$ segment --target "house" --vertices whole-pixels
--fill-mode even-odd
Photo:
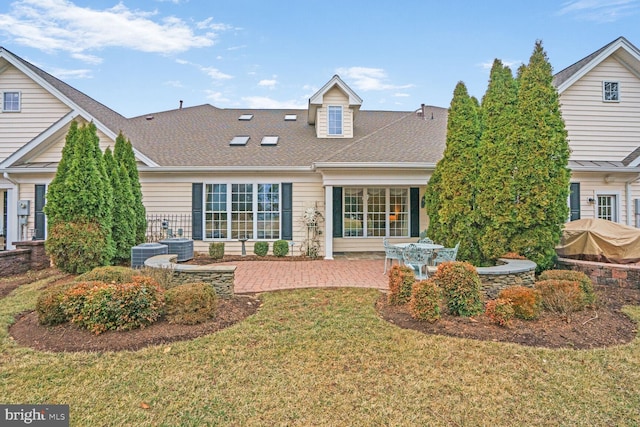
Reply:
[[[147,215],[159,218],[181,215],[189,217],[188,235],[195,240],[195,251],[206,251],[210,242],[224,241],[227,253],[239,253],[244,239],[249,241],[286,239],[294,243],[294,251],[304,247],[311,237],[318,240],[320,254],[330,260],[336,252],[381,251],[384,235],[398,242],[413,241],[429,224],[421,202],[426,184],[443,152],[446,139],[447,109],[423,105],[415,111],[373,111],[362,109],[363,100],[337,75],[310,98],[306,109],[221,109],[207,104],[129,118],[124,117],[7,50],[0,47],[0,89],[3,105],[0,114],[0,228],[5,233],[8,249],[18,240],[46,238],[46,218],[43,212],[47,185],[53,179],[69,125],[73,121],[96,123],[102,149],[112,145],[121,130],[134,146]],[[598,217],[634,225],[637,209],[634,201],[640,198],[640,120],[640,51],[622,37],[558,73],[555,78],[570,139],[572,178],[570,204],[573,218]],[[309,209],[320,212],[325,220],[316,228],[306,227],[302,218]],[[166,224],[162,234],[177,226]]]

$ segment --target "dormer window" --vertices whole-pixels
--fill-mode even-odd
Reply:
[[[3,99],[2,112],[20,112],[20,92],[3,92]]]
[[[328,135],[343,135],[343,106],[328,106]]]
[[[603,100],[606,102],[619,102],[620,98],[619,95],[619,82],[609,81],[603,81]]]

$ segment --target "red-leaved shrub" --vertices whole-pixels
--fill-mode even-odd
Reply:
[[[523,286],[511,286],[500,291],[498,297],[504,299],[510,300],[513,308],[515,317],[527,320],[532,320],[538,318],[542,309],[540,292],[537,290]]]
[[[395,265],[390,269],[389,280],[389,286],[388,303],[391,305],[402,305],[407,303],[411,296],[412,287],[415,282],[415,272],[411,267]]]
[[[485,315],[491,320],[501,326],[509,326],[514,315],[514,309],[511,300],[504,298],[496,298],[498,299],[491,300],[486,303],[485,311]]]
[[[440,318],[440,307],[442,299],[442,292],[434,279],[430,279],[413,283],[409,306],[409,311],[411,316],[418,320],[424,320],[430,322],[434,322]]]

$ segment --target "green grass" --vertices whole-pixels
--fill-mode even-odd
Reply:
[[[426,425],[496,425],[513,426],[548,425],[640,425],[640,351],[638,339],[627,345],[598,350],[583,351],[538,349],[509,344],[431,336],[393,326],[377,317],[373,305],[379,294],[376,290],[348,289],[301,290],[262,294],[263,305],[258,313],[238,325],[206,337],[165,346],[150,347],[136,352],[102,353],[45,353],[18,346],[8,337],[7,328],[15,313],[34,306],[42,281],[24,286],[0,301],[0,403],[70,404],[71,425],[127,425],[192,426],[215,425],[251,426]],[[634,320],[640,320],[640,307],[624,309]],[[150,406],[147,410],[141,407],[142,401]]]

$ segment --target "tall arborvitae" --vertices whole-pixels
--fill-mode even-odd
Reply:
[[[479,218],[479,226],[483,231],[479,236],[480,247],[483,258],[488,261],[506,253],[512,236],[514,224],[516,220],[515,209],[514,171],[517,154],[514,142],[510,139],[513,134],[512,127],[515,121],[517,94],[516,84],[510,69],[502,64],[497,58],[492,66],[488,88],[482,100],[481,113],[481,121],[482,133],[479,152],[480,164],[477,203]]]
[[[72,159],[78,131],[78,124],[75,120],[71,122],[65,141],[65,144],[62,151],[62,155],[57,168],[56,174],[47,189],[47,193],[46,198],[47,202],[43,210],[47,216],[47,222],[49,227],[56,223],[60,209],[64,209],[63,199],[66,188],[65,182],[67,178],[68,170]]]
[[[437,221],[430,221],[430,228],[435,227],[428,234],[447,246],[453,246],[460,241],[459,258],[474,263],[479,261],[479,252],[477,244],[477,236],[475,200],[475,191],[478,172],[478,157],[479,125],[477,101],[471,98],[463,82],[459,82],[455,89],[448,116],[446,148],[442,159],[438,162],[435,173],[437,180],[433,183],[438,187],[436,191],[427,189],[427,214]]]
[[[106,148],[104,155],[104,162],[107,173],[109,176],[113,192],[113,197],[112,214],[113,218],[112,233],[115,249],[115,253],[113,262],[117,264],[130,259],[131,248],[135,245],[135,229],[134,224],[135,214],[133,209],[134,201],[128,174],[122,165],[115,161],[110,148]]]
[[[134,152],[130,141],[126,139],[121,132],[116,139],[114,150],[114,157],[116,161],[124,166],[128,174],[134,200],[135,224],[136,237],[135,241],[137,245],[146,241],[146,230],[147,226],[146,217],[146,211],[142,201],[142,194],[138,171]]]
[[[540,269],[548,268],[552,264],[555,253],[554,249],[560,239],[564,222],[568,217],[568,208],[567,199],[569,190],[570,174],[568,167],[569,150],[567,134],[560,110],[559,95],[552,82],[552,68],[542,47],[542,43],[538,40],[528,64],[519,75],[518,91],[517,115],[511,139],[516,145],[517,153],[514,173],[515,205],[515,219],[510,250],[517,252],[538,263]]]

